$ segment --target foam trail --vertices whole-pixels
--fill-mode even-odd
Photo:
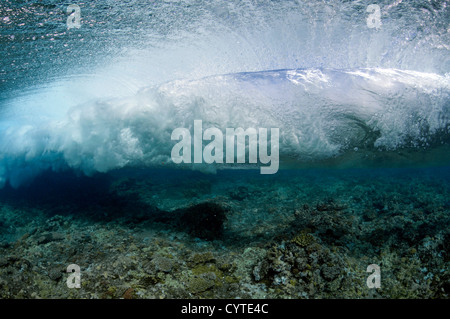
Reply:
[[[8,117],[0,123],[0,187],[8,181],[14,188],[24,184],[44,170],[51,169],[56,171],[69,168],[79,170],[88,175],[129,166],[155,166],[168,165],[172,148],[171,133],[177,127],[192,128],[194,119],[202,119],[204,129],[213,126],[221,129],[242,127],[267,128],[276,127],[280,129],[280,152],[281,164],[289,162],[295,166],[308,165],[330,159],[342,162],[349,161],[348,154],[360,153],[359,163],[364,166],[368,154],[393,151],[410,148],[420,151],[448,141],[450,130],[449,107],[450,77],[435,74],[391,69],[294,69],[231,74],[208,77],[193,81],[174,81],[140,90],[137,94],[123,98],[97,99],[71,107],[53,117]]]

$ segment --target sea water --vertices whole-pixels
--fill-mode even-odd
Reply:
[[[448,297],[449,179],[450,153],[449,1],[380,1],[375,5],[369,1],[215,1],[92,1],[69,5],[51,0],[35,2],[3,1],[0,5],[0,206],[3,277],[2,297],[159,297],[166,290],[166,297],[283,297],[287,298],[342,297]],[[229,129],[278,129],[276,144],[267,137],[266,146],[279,167],[269,175],[260,174],[260,162],[250,160],[254,150],[251,136],[244,137],[241,157],[220,143],[208,148],[212,135],[192,141],[192,154],[207,148],[214,160],[174,161],[174,131],[195,134],[195,121],[202,121],[203,129],[224,133]],[[101,287],[91,284],[77,294],[61,284],[60,271],[71,264],[78,264],[95,279],[107,272],[128,279],[120,283],[113,278]],[[370,264],[377,264],[388,275],[378,288],[368,287],[362,277]],[[21,259],[40,266],[37,275],[30,270],[25,281],[32,288],[25,294],[15,275]],[[136,273],[121,273],[114,262],[129,268],[133,256]],[[73,244],[84,249],[71,251]]]

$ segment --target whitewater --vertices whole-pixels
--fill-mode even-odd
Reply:
[[[88,175],[128,167],[174,167],[170,157],[174,143],[170,137],[173,130],[180,127],[192,128],[193,120],[202,120],[204,128],[275,127],[280,129],[280,167],[352,167],[448,164],[450,90],[447,18],[449,13],[448,2],[386,1],[380,3],[382,24],[380,29],[369,28],[367,20],[369,2],[301,1],[138,1],[140,10],[128,10],[126,4],[96,1],[81,7],[82,23],[79,29],[66,29],[66,6],[54,6],[50,0],[24,9],[9,2],[1,6],[2,70],[0,120],[0,188],[8,183],[15,188],[28,183],[43,171],[72,169]],[[228,166],[184,165],[202,171],[214,171]],[[37,24],[41,27],[40,32],[31,31]],[[19,21],[22,29],[12,29]]]

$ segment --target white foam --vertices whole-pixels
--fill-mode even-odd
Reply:
[[[0,187],[8,180],[14,188],[25,183],[45,169],[59,170],[67,167],[80,170],[88,175],[128,166],[158,166],[169,163],[172,145],[171,134],[176,127],[192,128],[194,119],[201,119],[205,128],[211,125],[223,130],[228,127],[280,128],[280,157],[293,158],[299,162],[334,157],[360,146],[367,138],[367,132],[380,132],[373,146],[382,149],[394,149],[415,143],[417,147],[424,147],[435,132],[449,128],[449,103],[450,81],[448,76],[390,69],[360,69],[356,70],[309,69],[301,70],[271,71],[214,76],[194,81],[175,81],[142,90],[132,96],[90,100],[79,105],[67,106],[62,99],[57,102],[62,104],[57,113],[48,112],[42,117],[25,116],[23,110],[4,118],[0,124]]]

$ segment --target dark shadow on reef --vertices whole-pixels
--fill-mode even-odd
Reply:
[[[136,193],[120,194],[110,188],[111,178],[105,174],[98,174],[93,177],[88,177],[70,172],[58,173],[46,172],[29,185],[18,189],[12,189],[9,185],[0,191],[0,202],[8,203],[16,207],[41,209],[44,215],[48,218],[58,215],[85,221],[87,223],[106,223],[115,222],[123,224],[132,229],[139,224],[147,228],[182,231],[192,236],[205,240],[219,240],[224,238],[224,225],[227,209],[216,203],[206,202],[171,211],[163,211],[142,201]],[[0,220],[0,230],[2,225]]]
[[[7,203],[28,213],[28,208],[38,209],[47,219],[57,215],[63,216],[89,224],[119,224],[129,229],[138,231],[148,229],[185,232],[193,238],[198,238],[209,241],[219,241],[222,246],[244,246],[250,243],[267,243],[272,240],[291,240],[300,236],[309,239],[312,235],[325,244],[346,247],[356,253],[355,245],[362,251],[372,250],[378,252],[385,247],[413,246],[438,233],[448,234],[448,210],[450,206],[446,200],[440,208],[432,199],[420,194],[420,189],[410,183],[410,173],[402,183],[390,185],[383,179],[375,185],[389,188],[381,193],[375,186],[362,195],[353,195],[353,201],[364,203],[363,210],[356,212],[331,197],[307,204],[303,201],[277,206],[277,210],[285,210],[294,217],[283,229],[277,232],[262,232],[246,235],[238,229],[225,228],[227,217],[233,216],[233,202],[262,201],[265,195],[256,189],[252,191],[245,187],[239,186],[227,196],[217,197],[171,211],[162,210],[143,201],[137,193],[133,192],[135,179],[127,179],[120,183],[120,187],[110,187],[115,178],[108,174],[98,174],[92,177],[88,177],[71,172],[58,173],[46,172],[28,186],[15,190],[9,187],[0,190],[0,203]],[[8,233],[9,225],[0,217],[0,235]],[[350,187],[357,188],[367,182],[363,179],[355,179]],[[433,180],[428,183],[430,187],[438,189],[442,188]],[[449,247],[439,247],[448,254]],[[168,187],[179,184],[171,181]],[[179,179],[178,173],[171,178]],[[33,214],[31,209],[29,215]]]

